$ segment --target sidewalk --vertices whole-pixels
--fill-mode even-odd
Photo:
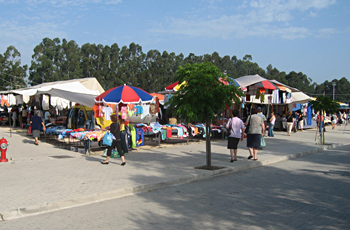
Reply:
[[[245,140],[239,144],[238,155],[238,161],[230,163],[229,151],[226,146],[228,141],[214,140],[211,145],[212,155],[212,165],[224,167],[223,169],[211,171],[195,169],[195,167],[206,164],[205,142],[182,144],[165,147],[140,148],[126,155],[127,166],[120,166],[121,159],[111,159],[110,165],[103,165],[99,162],[105,158],[100,155],[93,155],[89,157],[79,153],[63,149],[41,141],[39,146],[34,145],[31,137],[21,133],[12,132],[11,138],[9,128],[0,127],[0,137],[6,138],[10,143],[7,153],[8,163],[0,163],[0,219],[5,220],[38,213],[87,204],[169,186],[208,178],[219,175],[240,171],[318,152],[328,148],[349,144],[350,136],[350,125],[344,133],[344,125],[333,130],[327,126],[325,146],[315,144],[315,129],[300,131],[289,136],[284,132],[275,132],[275,138],[266,137],[267,148],[258,151],[258,161],[247,160],[248,153]]]

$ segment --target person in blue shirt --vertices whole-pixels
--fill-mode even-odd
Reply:
[[[30,123],[32,127],[32,134],[35,140],[35,145],[38,145],[38,138],[40,137],[41,127],[42,125],[43,127],[44,132],[46,129],[45,125],[41,117],[39,116],[40,112],[40,111],[36,110],[33,117],[31,117]]]
[[[51,122],[51,117],[50,110],[47,110],[44,115],[45,119],[45,124],[47,124]]]

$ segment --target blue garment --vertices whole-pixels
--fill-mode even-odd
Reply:
[[[139,115],[143,113],[143,109],[142,106],[135,106],[134,110],[135,109],[136,109],[136,113],[134,114]]]
[[[311,125],[312,123],[312,110],[311,105],[310,103],[307,109],[307,125]]]
[[[269,125],[268,134],[269,137],[274,137],[274,127],[275,125],[274,124],[271,124]]]
[[[322,122],[318,122],[319,132],[321,133],[322,132],[322,128],[324,128],[324,121],[320,121]]]
[[[41,124],[43,121],[41,117],[37,116],[32,116],[34,117],[31,117],[32,126],[32,130],[41,130]]]
[[[136,128],[136,146],[143,146],[144,144],[144,133],[143,129],[139,128]]]
[[[162,132],[161,135],[162,133],[161,137],[163,141],[164,140],[166,139],[166,129],[164,129],[160,132]]]

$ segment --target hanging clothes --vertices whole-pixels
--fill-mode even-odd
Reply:
[[[309,106],[307,108],[307,125],[311,125],[312,123],[312,111],[311,104],[309,104]]]
[[[261,94],[260,99],[261,102],[264,102],[265,100],[265,94]]]
[[[136,130],[134,126],[130,126],[131,142],[131,148],[134,149],[136,148]]]
[[[123,106],[122,108],[121,106],[121,119],[128,119],[128,117],[127,106]]]
[[[260,90],[261,89],[257,88],[256,93],[256,99],[259,99],[260,97]]]
[[[272,94],[272,104],[279,104],[279,90],[277,89],[273,91]]]
[[[136,146],[143,146],[144,144],[144,132],[142,128],[136,128]]]
[[[43,95],[42,98],[42,109],[45,110],[49,110],[49,96],[47,95]]]
[[[150,105],[144,105],[142,106],[143,112],[141,115],[141,119],[145,118],[145,117],[151,113],[149,113],[150,107]]]
[[[113,111],[112,108],[108,107],[110,106],[107,106],[103,107],[102,111],[104,114],[105,121],[106,120],[112,120],[110,119],[110,115],[111,115]]]

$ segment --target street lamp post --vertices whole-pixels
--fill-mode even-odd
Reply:
[[[336,82],[333,81],[332,83],[333,87],[333,102],[335,99],[335,90]]]

